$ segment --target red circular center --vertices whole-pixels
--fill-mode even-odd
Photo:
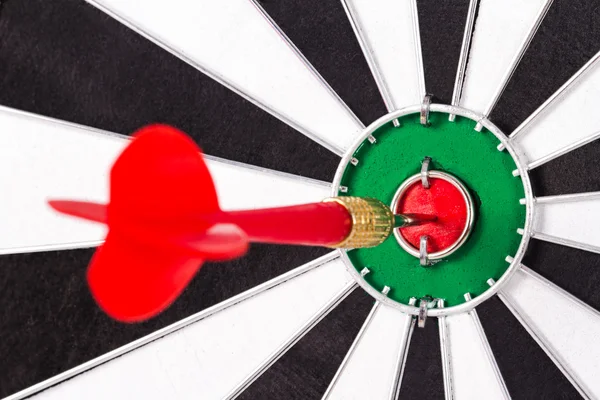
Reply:
[[[432,253],[438,252],[448,248],[458,241],[467,223],[467,204],[460,190],[447,180],[439,178],[430,178],[430,189],[425,189],[419,180],[407,188],[403,195],[399,200],[395,212],[403,214],[424,214],[437,216],[437,220],[419,225],[400,228],[400,232],[404,239],[417,249],[419,249],[420,237],[424,235],[428,236],[427,252]]]

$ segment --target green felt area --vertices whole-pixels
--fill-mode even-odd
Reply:
[[[474,298],[489,288],[486,282],[489,278],[499,279],[509,266],[505,260],[506,256],[515,254],[522,239],[516,230],[525,224],[525,206],[519,204],[519,200],[525,196],[521,180],[511,175],[516,166],[509,153],[496,150],[499,140],[489,131],[478,132],[474,130],[475,121],[457,116],[455,122],[449,122],[446,113],[430,113],[431,126],[425,127],[420,124],[418,113],[400,118],[401,126],[395,128],[391,122],[377,129],[374,133],[378,143],[372,144],[366,139],[353,154],[360,161],[356,167],[348,163],[340,184],[349,188],[348,192],[341,195],[375,197],[389,205],[399,185],[407,178],[419,172],[422,159],[426,156],[432,157],[431,169],[445,171],[457,177],[468,187],[475,202],[476,216],[475,226],[467,242],[457,251],[439,263],[426,268],[419,265],[419,260],[402,249],[393,235],[378,247],[348,251],[348,255],[358,272],[367,266],[371,271],[366,277],[366,281],[380,292],[386,284],[391,288],[389,298],[405,304],[413,297],[420,298],[427,295],[445,299],[447,307],[464,303],[464,294],[468,292]]]

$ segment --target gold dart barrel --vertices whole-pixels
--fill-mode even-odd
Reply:
[[[345,196],[326,198],[323,202],[335,202],[343,206],[348,212],[352,219],[352,227],[350,232],[344,240],[329,247],[338,248],[357,248],[374,247],[384,242],[392,233],[395,223],[395,217],[389,207],[377,199]]]

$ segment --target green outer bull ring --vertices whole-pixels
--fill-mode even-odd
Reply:
[[[492,284],[486,291],[476,297],[461,304],[444,308],[431,308],[426,315],[433,317],[445,316],[467,312],[496,294],[518,269],[525,253],[531,237],[531,228],[534,212],[534,197],[526,165],[522,162],[517,153],[501,130],[485,117],[472,111],[459,107],[440,104],[430,104],[429,111],[460,116],[478,122],[490,132],[500,141],[501,145],[511,156],[515,164],[522,183],[525,196],[525,220],[522,237],[518,249],[514,255],[507,254],[507,260],[510,264],[508,268],[499,279]],[[338,196],[343,175],[355,152],[363,142],[369,138],[377,129],[394,120],[408,115],[421,113],[423,106],[419,104],[401,109],[380,118],[367,127],[362,135],[358,137],[344,155],[336,172],[332,185],[332,196]],[[419,316],[419,307],[405,304],[392,300],[365,281],[355,267],[344,249],[337,249],[348,271],[359,285],[378,301],[412,315]]]

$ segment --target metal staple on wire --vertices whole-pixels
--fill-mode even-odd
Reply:
[[[424,267],[426,267],[430,265],[427,249],[428,240],[428,236],[424,235],[420,237],[420,244],[419,253],[420,265]]]
[[[426,94],[423,99],[423,101],[421,105],[420,120],[421,125],[426,126],[430,126],[429,118],[430,112],[430,108],[432,100],[432,95],[428,94]]]
[[[424,328],[426,323],[428,310],[435,307],[441,299],[437,298],[433,298],[430,296],[426,296],[420,299],[419,307],[418,320],[418,328]]]
[[[425,157],[422,162],[421,169],[421,180],[422,186],[426,189],[430,189],[429,172],[430,163],[432,159],[429,157]]]

